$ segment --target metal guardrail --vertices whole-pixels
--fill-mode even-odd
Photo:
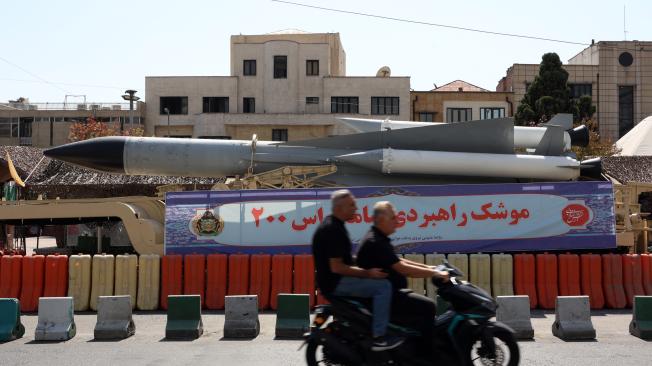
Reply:
[[[2,103],[1,106],[18,110],[57,110],[80,111],[105,110],[112,110],[129,111],[129,103],[123,103],[119,102],[113,103],[105,103],[107,102],[99,103],[93,102],[91,103],[30,103],[26,104],[18,103]],[[134,103],[134,111],[137,111],[140,103]]]

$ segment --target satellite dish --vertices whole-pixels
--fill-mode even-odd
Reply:
[[[377,72],[376,77],[390,77],[391,75],[391,69],[387,66],[382,66]]]

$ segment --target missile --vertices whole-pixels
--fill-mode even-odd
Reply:
[[[547,156],[512,154],[488,154],[411,150],[377,149],[373,150],[338,156],[337,159],[368,169],[386,174],[432,174],[456,176],[475,176],[505,178],[509,177],[520,178],[560,180],[571,180],[576,179],[584,173],[582,164],[578,161],[569,157],[559,156]],[[594,169],[594,162],[585,169]]]
[[[389,120],[367,119],[346,117],[342,117],[338,120],[358,132],[367,132],[431,126],[435,124],[441,125],[447,123],[435,122],[393,121]],[[514,148],[523,148],[536,149],[543,137],[548,127],[530,127],[514,126]],[[564,132],[563,136],[564,150],[570,150],[571,146],[587,146],[589,142],[589,135],[587,126],[582,125]],[[556,122],[553,119],[552,123]]]

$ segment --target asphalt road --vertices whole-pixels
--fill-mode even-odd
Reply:
[[[18,340],[0,344],[0,365],[63,365],[67,366],[84,365],[150,365],[154,366],[167,365],[280,365],[284,366],[303,365],[304,353],[296,351],[302,341],[296,340],[274,340],[275,314],[261,314],[261,334],[253,340],[226,340],[222,338],[223,313],[203,313],[204,335],[195,341],[168,341],[164,340],[165,313],[135,313],[136,335],[125,340],[108,342],[93,341],[93,328],[97,317],[93,313],[75,314],[78,331],[76,337],[67,342],[49,343],[33,342],[37,319],[36,315],[23,315],[22,320],[26,327],[26,335]],[[629,311],[616,312],[595,312],[592,318],[599,338],[593,342],[563,342],[552,335],[550,330],[554,317],[554,313],[533,312],[533,322],[536,341],[520,343],[523,365],[635,365],[639,366],[652,364],[652,342],[643,341],[628,334],[628,325],[632,315]]]

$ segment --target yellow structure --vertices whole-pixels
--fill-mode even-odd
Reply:
[[[159,255],[153,254],[144,254],[139,256],[138,277],[138,283],[137,306],[139,310],[154,310],[158,309],[159,301],[160,269],[160,259]]]
[[[97,311],[97,308],[99,300],[99,296],[112,296],[114,292],[115,259],[113,255],[99,254],[92,257],[92,286],[90,300],[90,307],[93,311]]]
[[[138,276],[138,256],[126,254],[124,255],[117,255],[115,258],[115,280],[114,295],[129,295],[131,298],[130,302],[133,310],[135,308],[137,300]]]
[[[68,288],[68,296],[74,298],[74,311],[84,311],[88,310],[91,290],[91,255],[73,255],[69,257],[68,271],[69,275]]]

